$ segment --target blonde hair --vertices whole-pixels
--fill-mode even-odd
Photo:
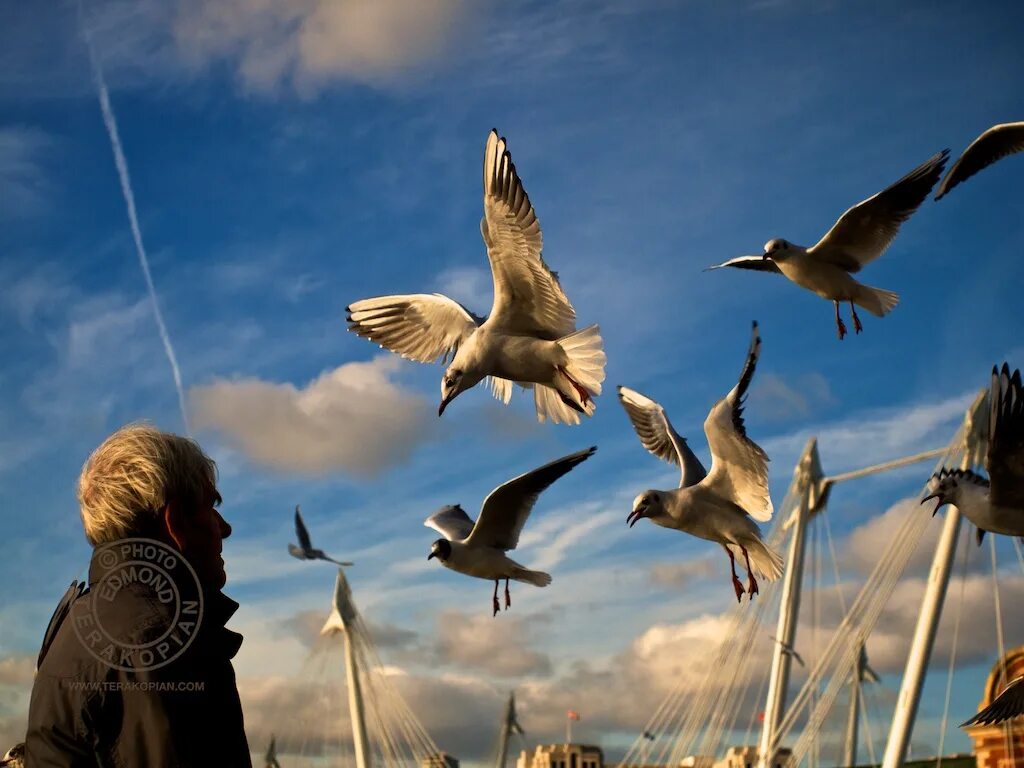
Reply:
[[[188,507],[202,503],[205,495],[212,493],[216,498],[216,465],[192,439],[161,431],[147,423],[133,423],[120,428],[104,441],[85,462],[78,482],[77,496],[86,537],[93,546],[147,532],[170,500]]]

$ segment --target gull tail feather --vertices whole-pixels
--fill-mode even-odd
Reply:
[[[593,395],[600,395],[602,390],[601,384],[605,378],[606,357],[603,347],[599,326],[595,324],[559,339],[558,343],[568,357],[566,372],[581,386]]]
[[[532,584],[538,587],[546,587],[552,583],[552,576],[546,572],[530,570],[522,567],[518,567],[511,573],[510,578],[516,581]]]
[[[751,565],[756,576],[771,581],[777,580],[783,573],[784,562],[781,556],[771,549],[758,538],[751,538],[740,543],[747,549]]]
[[[563,396],[555,389],[545,385],[533,384],[535,405],[538,421],[542,423],[548,421],[557,424],[561,423],[573,425],[580,423],[580,417],[575,407],[567,404],[563,401]],[[591,415],[596,407],[591,399],[583,409],[584,414]]]
[[[853,300],[857,305],[867,310],[877,317],[881,317],[889,313],[898,303],[899,295],[894,292],[859,284]]]

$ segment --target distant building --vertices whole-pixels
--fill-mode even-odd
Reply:
[[[590,745],[576,744],[551,744],[547,745],[538,745],[531,755],[526,749],[521,752],[516,764],[516,768],[604,768],[603,753],[599,747]]]
[[[447,753],[440,752],[425,758],[421,762],[421,768],[459,768],[459,760],[455,757]]]
[[[712,768],[757,768],[760,749],[756,746],[735,746],[728,749],[724,758],[714,763]],[[771,768],[792,768],[791,750],[787,748],[781,748],[777,750],[776,759]]]
[[[997,725],[978,725],[965,729],[973,741],[977,768],[1024,768],[1024,720],[1016,719]],[[1024,646],[1019,646],[1009,651],[992,667],[985,686],[978,710],[988,706],[1002,689],[1004,679],[1008,682],[1024,674]]]

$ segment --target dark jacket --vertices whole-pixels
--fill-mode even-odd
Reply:
[[[30,702],[25,761],[26,768],[77,768],[81,766],[167,768],[206,766],[221,768],[252,767],[232,662],[243,637],[224,627],[239,605],[219,591],[208,591],[176,582],[172,600],[155,599],[153,584],[141,585],[116,580],[96,552],[89,565],[89,590],[74,599],[62,620],[58,614],[44,644]],[[200,602],[201,620],[197,622],[189,615]],[[118,577],[123,576],[125,563],[119,563]],[[145,570],[143,580],[153,575]]]

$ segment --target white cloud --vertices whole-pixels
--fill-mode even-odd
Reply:
[[[770,438],[760,443],[778,466],[792,466],[802,451],[809,436],[817,436],[821,456],[828,472],[862,467],[928,449],[946,446],[977,392],[971,392],[934,402],[862,411],[843,420],[814,426],[783,436]]]
[[[254,462],[277,470],[316,474],[342,469],[358,475],[372,476],[406,459],[428,434],[427,408],[421,399],[395,384],[391,378],[402,362],[395,356],[380,356],[369,362],[348,363],[323,373],[304,387],[252,378],[216,381],[191,388],[190,397],[195,426],[199,429],[213,429],[223,434]]]
[[[493,291],[493,284],[490,270],[485,267],[456,267],[445,270],[438,278],[439,286],[439,292],[459,302],[475,313],[485,316],[490,310]]]
[[[674,562],[663,562],[652,565],[650,571],[650,583],[672,590],[678,590],[688,586],[693,582],[710,576],[716,571],[710,556],[697,559]]]
[[[532,649],[531,625],[535,622],[504,615],[493,617],[487,612],[467,614],[456,611],[445,611],[438,616],[436,641],[433,652],[440,663],[453,665],[459,670],[477,670],[493,676],[506,677],[548,673],[552,670],[549,656]],[[481,610],[490,607],[481,603]]]
[[[827,379],[819,373],[814,372],[786,377],[767,371],[755,382],[749,397],[749,404],[752,412],[756,412],[759,418],[776,421],[784,421],[806,417],[823,407],[834,404],[836,401]]]
[[[285,3],[268,0],[183,0],[174,25],[174,36],[180,53],[187,63],[198,68],[220,60],[229,62],[246,88],[265,92],[287,84],[309,91],[334,78],[360,82],[390,81],[443,51],[469,7],[461,0],[311,0]]]
[[[4,201],[0,209],[0,217],[18,217],[35,215],[43,210],[50,191],[50,185],[41,161],[41,154],[52,145],[50,138],[40,130],[24,126],[0,126],[0,186],[3,190]]]

